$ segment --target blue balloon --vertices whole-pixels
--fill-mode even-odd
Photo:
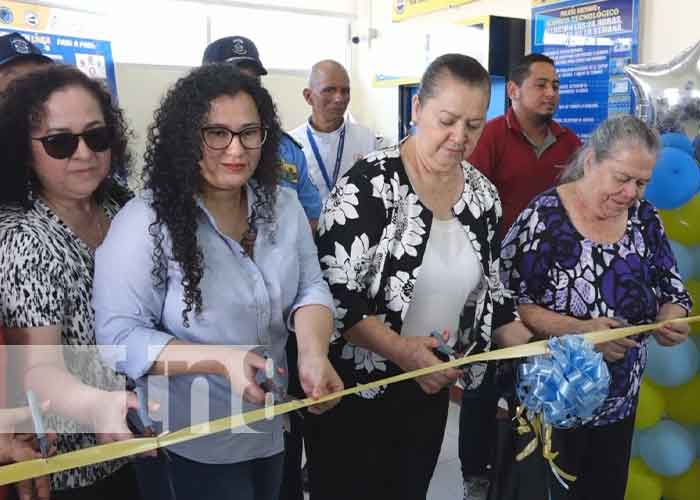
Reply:
[[[692,156],[694,155],[693,147],[691,141],[685,134],[681,133],[674,132],[672,133],[666,133],[661,135],[661,142],[663,147],[671,147],[682,150]]]
[[[653,427],[639,435],[639,448],[642,459],[653,471],[660,475],[668,477],[681,475],[689,469],[697,454],[696,444],[693,436],[686,428],[671,420],[662,420]]]
[[[687,247],[673,240],[669,240],[669,242],[676,260],[679,271],[683,280],[692,279],[695,274],[695,262],[691,250]]]
[[[672,387],[684,384],[690,380],[696,373],[700,364],[700,354],[694,342],[687,340],[685,342],[672,346],[661,346],[657,343],[655,338],[651,337],[648,346],[648,357],[646,371],[647,376],[654,382],[659,385],[665,387]]]
[[[658,208],[668,210],[680,207],[689,201],[700,189],[700,170],[694,159],[688,154],[680,149],[669,147],[664,147],[659,154],[653,172],[651,180],[646,189],[646,198]]]

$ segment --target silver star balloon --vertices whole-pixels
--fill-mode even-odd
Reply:
[[[634,64],[626,66],[624,70],[633,83],[633,89],[637,100],[636,115],[650,125],[658,129],[660,133],[671,132],[682,132],[694,138],[700,122],[700,41],[666,64]]]

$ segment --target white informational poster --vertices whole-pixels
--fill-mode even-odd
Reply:
[[[459,23],[444,22],[440,23],[429,23],[421,21],[394,24],[383,30],[372,44],[371,56],[373,72],[373,85],[379,87],[390,87],[418,82],[422,74],[430,62],[440,55],[447,53],[460,53],[472,56],[488,68],[488,26],[483,24]]]

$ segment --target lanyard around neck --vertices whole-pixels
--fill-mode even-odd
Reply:
[[[346,128],[344,124],[340,132],[335,165],[332,180],[329,176],[329,174],[319,152],[318,147],[310,128],[307,124],[307,136],[312,149],[313,153],[328,189],[330,191],[336,183],[339,173],[343,154]]]

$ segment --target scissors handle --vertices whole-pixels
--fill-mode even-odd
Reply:
[[[26,394],[28,403],[30,410],[37,440],[38,440],[41,455],[45,460],[48,456],[49,448],[48,439],[46,435],[43,421],[43,417],[40,406],[38,402],[35,394],[32,390],[28,390]]]
[[[148,402],[144,388],[141,386],[137,386],[135,390],[138,400],[138,410],[137,408],[138,415],[144,428],[149,428],[153,429],[155,425],[154,421],[150,418],[148,408]]]
[[[439,345],[436,349],[437,351],[446,356],[455,356],[455,352],[453,348],[448,345],[445,341],[441,333],[437,331],[430,332],[430,337],[434,338],[438,341]]]

